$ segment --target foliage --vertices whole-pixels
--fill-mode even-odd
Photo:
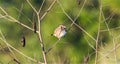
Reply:
[[[45,0],[45,3],[43,4],[44,0],[31,0],[29,1],[37,11],[41,8],[39,7],[42,6],[42,8],[39,15],[40,16],[41,28],[40,26],[41,31],[41,35],[43,40],[44,47],[46,52],[54,43],[58,42],[46,55],[47,63],[50,64],[83,64],[81,63],[85,64],[87,63],[92,64],[96,62],[100,64],[110,64],[120,63],[119,50],[119,28],[120,22],[119,18],[120,14],[119,0],[68,0]],[[34,33],[33,29],[33,25],[35,21],[37,24],[37,31],[39,28],[38,17],[35,11],[30,5],[27,0],[0,0],[0,29],[1,33],[0,40],[0,63],[9,64],[7,63],[13,64],[17,62],[14,57],[14,54],[18,60],[21,64],[23,63],[27,64],[28,63],[32,63],[44,62],[43,54],[42,53],[43,51],[40,44],[41,42],[38,37],[38,33]],[[59,26],[61,24],[67,26],[68,31],[66,35],[62,38],[59,40],[55,37],[50,35],[54,33],[55,28]],[[21,42],[22,36],[25,36],[26,40],[26,46],[22,48]],[[9,15],[19,21],[20,22],[15,22],[15,20],[11,20],[11,18],[7,17],[5,13],[2,10],[2,9],[6,11]],[[31,29],[24,27],[21,23],[31,28]],[[7,43],[11,45],[11,46],[8,45],[4,42],[7,41]],[[5,39],[2,40],[2,39],[4,35]],[[12,49],[13,53],[9,50]],[[53,6],[50,8],[52,4],[53,2]],[[21,51],[24,54],[20,54]],[[36,62],[33,61],[35,58]],[[43,15],[46,13],[45,17]],[[27,58],[24,56],[28,56]],[[11,48],[14,47],[15,49]],[[29,59],[32,58],[32,60]]]

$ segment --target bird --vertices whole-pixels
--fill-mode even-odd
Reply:
[[[61,24],[61,25],[58,26],[54,31],[54,32],[53,36],[57,37],[59,40],[64,36],[66,35],[67,31],[66,26],[65,26]]]

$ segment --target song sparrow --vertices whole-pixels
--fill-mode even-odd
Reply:
[[[66,28],[67,27],[63,25],[59,25],[55,30],[53,35],[59,39],[64,36],[65,36],[67,32]]]

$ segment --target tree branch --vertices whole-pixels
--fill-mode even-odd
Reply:
[[[47,10],[42,16],[40,20],[43,20],[44,18],[53,6],[56,2],[58,0],[54,0],[50,6]]]

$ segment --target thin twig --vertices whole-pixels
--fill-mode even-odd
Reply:
[[[78,13],[78,14],[74,20],[74,23],[72,21],[71,27],[72,27],[75,22],[78,18],[82,11],[85,5],[86,1],[87,0],[84,0],[84,2],[79,12]]]
[[[11,16],[8,16],[9,18],[13,20],[13,21],[17,23],[30,30],[34,31],[35,30],[26,25],[17,20]]]
[[[42,16],[40,20],[43,20],[44,18],[51,9],[56,2],[58,0],[54,0],[50,6],[47,10]]]
[[[7,42],[1,31],[0,32],[0,33],[2,37],[5,42],[5,43],[7,46],[7,47],[12,54],[14,58],[18,60],[16,56],[9,46],[6,42]]]
[[[41,30],[41,20],[46,16],[49,11],[53,6],[55,4],[56,0],[54,0],[50,6],[47,10],[42,16],[41,18],[39,14],[41,10],[41,8],[42,8],[45,1],[46,0],[44,0],[38,12],[37,13],[38,25],[38,33],[39,39],[41,43],[40,43],[42,50],[43,57],[44,59],[44,63],[47,64],[46,54],[43,41],[42,39]]]
[[[56,45],[57,45],[60,40],[60,39],[56,41],[46,52],[47,55]]]
[[[110,32],[112,30],[120,29],[120,26],[113,28],[109,28]],[[99,31],[101,32],[105,32],[109,30],[107,29],[103,30]]]
[[[94,46],[89,42],[87,38],[85,38],[85,39],[90,47],[94,50],[95,50]]]
[[[38,13],[40,13],[42,8],[43,8],[43,6],[45,2],[45,0],[43,0],[43,1],[38,11]]]
[[[115,8],[114,12],[113,10],[110,16],[110,20],[109,18],[108,25],[110,23],[112,19],[115,15],[115,13],[113,13],[117,10]]]
[[[28,1],[30,0],[27,0],[27,2],[31,7],[34,11],[36,13],[37,13],[37,9],[36,11],[35,7],[33,7],[33,5]]]
[[[0,14],[0,18],[4,18],[8,16],[6,15],[4,15]]]
[[[17,23],[30,30],[35,31],[33,29],[26,25],[22,23],[8,14],[0,5],[0,8],[6,15],[9,19],[8,20],[10,19]],[[7,18],[6,17],[6,19],[7,19]]]
[[[45,51],[44,44],[42,39],[41,30],[41,23],[39,14],[37,14],[38,24],[38,36],[40,41],[41,49],[42,47],[42,52],[44,60],[44,63],[47,64],[46,54]]]
[[[7,43],[8,46],[14,50],[28,59],[32,61],[37,62],[37,60],[33,59],[30,57],[24,54],[12,46],[6,42],[4,41],[6,40],[3,40],[1,37],[0,40],[2,40],[3,42]]]
[[[111,29],[107,26],[106,19],[105,22],[105,23],[107,27],[107,30],[101,30],[101,32],[109,31],[111,30],[118,29],[120,28],[120,27],[111,28]],[[110,15],[110,19],[108,16],[109,19],[108,24],[109,24],[114,15],[112,11],[111,17]],[[105,17],[103,15],[104,18],[105,19]],[[103,14],[103,12],[101,13]],[[110,33],[111,32],[109,32],[109,33]]]
[[[30,23],[32,23],[31,19],[29,18],[22,12],[17,8],[15,8],[16,10],[17,11],[26,18],[27,18]]]
[[[111,49],[109,52],[109,53],[106,54],[105,53],[103,57],[97,60],[98,61],[99,61],[106,57],[112,53],[117,49],[120,47],[120,45],[119,43],[116,47],[116,48]]]
[[[14,61],[18,64],[21,64],[18,60],[14,58],[13,61]]]
[[[23,3],[20,8],[18,18],[17,17],[18,21],[21,15],[21,13],[23,9]]]
[[[14,50],[23,56],[32,61],[36,62],[38,61],[24,54],[9,44],[5,38],[1,31],[0,30],[0,34],[2,35],[2,39],[1,37],[0,40],[2,40],[6,45],[7,43],[7,46]]]
[[[115,38],[113,38],[114,50],[115,48],[114,52],[114,56],[115,64],[117,64],[117,60],[116,49]]]
[[[7,15],[9,14],[0,6],[0,9]]]
[[[40,41],[40,42],[44,42],[42,41],[41,30],[41,23],[39,14],[37,14],[38,24],[38,32],[40,33],[38,33]]]
[[[111,33],[108,25],[106,21],[105,22],[107,29],[113,40],[112,40],[114,47],[113,45],[114,49],[114,53],[115,61],[117,62],[116,49],[118,47],[116,47],[114,35]],[[117,63],[116,62],[116,64],[117,64]]]
[[[14,59],[15,58],[17,57],[13,57],[13,55],[9,53],[7,53],[9,52],[5,50],[1,43],[0,42],[0,46],[2,49],[1,48],[0,50],[2,50],[2,51],[4,54],[8,54],[10,57]],[[8,45],[7,47],[4,47],[8,49]],[[9,51],[10,51],[10,50],[9,49]]]
[[[114,51],[114,55],[115,63],[117,64],[117,60],[116,51],[116,47],[114,35],[112,34],[106,21],[105,20],[105,24],[107,28],[107,29],[113,40],[112,39],[113,46],[115,50]],[[112,16],[109,21],[110,22],[113,16]],[[104,15],[103,17],[105,18]],[[103,12],[102,13],[103,15]]]
[[[5,19],[12,21],[17,23],[30,30],[34,31],[35,30],[26,25],[22,23],[8,14],[1,6],[0,8],[5,14],[8,18],[5,17]],[[38,34],[38,31],[37,32]]]
[[[95,64],[97,64],[98,56],[98,45],[100,33],[100,27],[102,15],[102,0],[100,1],[100,5],[99,18],[98,27],[98,31],[96,41],[96,49],[95,60]]]

